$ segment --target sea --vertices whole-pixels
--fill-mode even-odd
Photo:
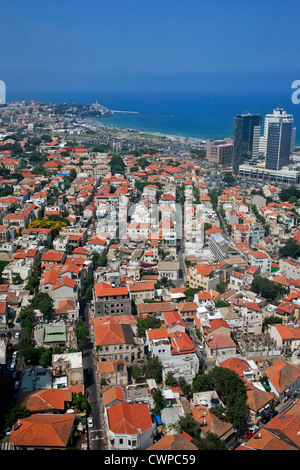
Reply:
[[[25,99],[30,99],[47,103],[68,103],[91,104],[96,102],[116,112],[113,116],[95,119],[92,121],[100,126],[123,129],[134,129],[142,132],[190,138],[202,141],[209,139],[217,140],[227,137],[233,137],[234,121],[236,115],[246,113],[261,114],[263,121],[266,114],[272,113],[274,108],[279,107],[294,115],[294,125],[300,129],[300,105],[293,104],[290,92],[278,94],[272,93],[228,93],[199,91],[195,92],[147,92],[121,91],[115,92],[82,90],[77,92],[73,91],[63,92],[39,92],[26,95],[11,97],[10,101]],[[296,145],[300,146],[300,131],[296,135]]]

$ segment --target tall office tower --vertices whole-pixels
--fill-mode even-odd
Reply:
[[[267,114],[265,118],[264,125],[264,134],[260,137],[259,150],[262,155],[266,156],[268,136],[269,123],[289,122],[294,123],[294,118],[292,114],[287,114],[285,110],[281,108],[277,108],[273,110],[273,114]],[[291,153],[294,149],[295,144],[296,128],[292,127],[291,142],[291,147],[290,151]]]
[[[0,105],[2,104],[6,104],[6,89],[5,82],[1,80],[0,81]]]
[[[284,166],[289,164],[291,150],[292,150],[295,143],[295,129],[293,125],[294,120],[292,115],[287,115],[285,110],[277,108],[273,111],[273,115],[268,117],[268,122],[266,132],[267,137],[266,140],[266,160],[265,167],[266,169],[279,170]]]
[[[238,174],[239,170],[239,166],[248,160],[257,158],[259,154],[260,129],[262,121],[262,118],[260,114],[244,114],[240,115],[237,115],[235,119],[234,132],[233,166],[234,174]]]

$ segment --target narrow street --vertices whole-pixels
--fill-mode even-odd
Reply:
[[[88,333],[85,346],[83,353],[83,363],[85,378],[85,391],[88,404],[87,407],[87,419],[90,415],[93,420],[93,427],[87,429],[88,450],[105,450],[105,444],[104,419],[103,413],[104,411],[97,371],[97,361],[95,355],[94,341],[92,329],[89,322],[90,318],[90,314],[89,305],[87,304],[84,310],[84,323]]]

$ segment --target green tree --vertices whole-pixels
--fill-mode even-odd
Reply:
[[[168,386],[174,387],[177,386],[177,381],[174,377],[173,373],[170,371],[166,374],[165,381],[165,385]]]
[[[282,246],[279,250],[280,254],[281,257],[286,258],[290,257],[295,259],[299,257],[300,257],[300,246],[294,239],[290,238],[285,244],[286,245]]]
[[[86,409],[87,405],[87,401],[82,392],[77,393],[73,392],[72,395],[72,406],[73,406],[78,410],[83,411]]]
[[[90,303],[92,301],[93,297],[93,285],[90,284],[86,289],[85,293],[84,294],[84,300],[88,303]]]
[[[39,286],[39,280],[37,276],[36,276],[30,275],[32,276],[28,276],[26,280],[27,282],[26,286],[25,284],[25,289],[30,291],[30,294],[32,294],[37,291],[37,290]]]
[[[25,406],[17,405],[13,405],[8,411],[5,415],[5,427],[9,426],[13,426],[17,421],[18,419],[22,419],[27,417],[31,415],[30,410],[28,410]]]
[[[198,392],[215,390],[225,407],[224,412],[223,419],[229,421],[236,429],[242,429],[248,416],[247,395],[245,384],[244,382],[234,371],[220,367],[215,367],[206,374],[198,375],[193,381],[192,387],[194,392]]]
[[[251,291],[257,294],[261,295],[269,302],[273,301],[277,298],[287,293],[287,288],[268,279],[260,276],[256,276],[253,280],[251,284]]]
[[[111,169],[111,174],[113,175],[117,173],[125,175],[125,171],[126,167],[124,162],[122,158],[119,156],[113,156],[111,159],[109,164]]]
[[[31,305],[34,309],[38,309],[43,314],[44,320],[48,320],[48,321],[52,319],[52,315],[54,310],[53,305],[53,300],[49,295],[48,293],[44,292],[40,292],[31,300]]]
[[[154,408],[154,412],[156,415],[160,415],[162,408],[163,410],[164,402],[162,393],[160,389],[158,389],[154,391],[153,395],[153,399],[155,404]]]
[[[159,328],[161,327],[161,323],[159,319],[158,319],[156,315],[152,315],[154,316],[148,316],[145,318],[138,318],[137,323],[137,336],[140,338],[145,338],[146,332],[146,330]]]
[[[76,332],[78,345],[78,349],[81,351],[82,351],[85,344],[87,335],[87,331],[85,327],[82,319],[78,319],[77,321],[76,328]]]
[[[143,363],[141,368],[142,372],[146,377],[148,379],[154,379],[157,383],[161,383],[162,379],[162,364],[160,360],[157,356],[154,356],[150,358],[144,363]]]
[[[281,324],[283,323],[283,319],[275,316],[270,316],[272,317],[268,317],[264,318],[263,323],[263,331],[264,331],[268,329],[269,325],[277,324]]]
[[[223,178],[223,180],[225,183],[232,184],[235,182],[235,179],[232,173],[230,172],[225,172],[225,174]]]
[[[280,200],[285,202],[286,201],[290,201],[288,200],[292,197],[295,197],[297,200],[300,199],[300,191],[295,185],[291,185],[287,188],[284,188],[280,191],[279,196]]]

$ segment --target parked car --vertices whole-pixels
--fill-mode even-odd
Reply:
[[[12,429],[11,425],[10,427],[9,425],[6,429],[6,434],[7,436],[11,435]]]
[[[249,432],[252,433],[256,433],[259,429],[260,428],[256,425],[253,425],[253,426],[249,428]]]
[[[250,439],[256,434],[253,432],[249,432],[249,431],[245,433],[244,437],[248,439]]]
[[[16,332],[15,334],[15,338],[18,339],[20,338],[20,332]]]
[[[91,428],[94,426],[92,417],[88,417],[87,420],[88,427]]]

